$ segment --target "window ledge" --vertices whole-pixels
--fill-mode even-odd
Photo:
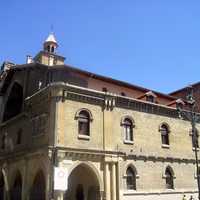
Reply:
[[[162,148],[164,148],[169,149],[170,147],[170,145],[164,144],[162,144]]]
[[[141,177],[137,174],[136,173],[136,178],[140,178]],[[122,176],[125,178],[127,178],[127,175]],[[131,190],[135,190],[133,189],[129,189],[129,190],[133,191]],[[127,189],[127,190],[128,190],[128,189]]]
[[[166,188],[165,190],[169,192],[171,192],[175,190],[175,188],[170,188],[172,189]]]
[[[124,140],[124,144],[129,144],[133,145],[135,143],[132,141],[128,140]]]
[[[124,192],[124,194],[129,195],[136,193],[137,193],[137,190],[131,189],[125,189]]]
[[[196,148],[197,152],[198,150],[199,152],[200,148]],[[193,146],[192,150],[195,151],[195,148]]]
[[[90,140],[90,136],[86,135],[83,135],[79,134],[78,137],[78,139],[89,140]]]

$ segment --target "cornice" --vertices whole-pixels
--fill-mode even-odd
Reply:
[[[171,107],[159,104],[148,102],[141,100],[122,96],[111,93],[98,91],[96,90],[90,89],[69,84],[62,82],[50,83],[47,87],[42,89],[30,97],[29,96],[26,100],[27,103],[32,102],[32,103],[43,100],[46,98],[53,98],[58,101],[62,101],[69,100],[92,104],[101,106],[103,110],[104,109],[112,111],[115,107],[133,110],[141,112],[146,113],[175,118],[180,119],[176,108]],[[187,120],[186,117],[181,120]],[[186,113],[189,111],[183,111]],[[185,116],[187,115],[182,115]]]
[[[61,147],[57,146],[56,148],[59,157],[59,154],[61,159],[67,157],[85,157],[89,158],[94,157],[108,158],[115,157],[121,158],[124,160],[129,160],[127,159],[136,160],[149,161],[154,162],[158,162],[185,163],[185,164],[190,163],[194,164],[195,163],[195,159],[191,158],[177,157],[158,156],[154,155],[136,154],[127,154],[126,152],[122,151],[108,151],[104,150],[88,149],[81,149],[66,147]]]
[[[150,155],[141,155],[131,154],[127,154],[126,157],[126,159],[141,160],[145,161],[160,162],[169,162],[174,163],[172,162],[179,163],[193,163],[193,164],[195,163],[195,159],[190,158],[178,157],[171,157],[165,156],[167,157],[162,156]]]

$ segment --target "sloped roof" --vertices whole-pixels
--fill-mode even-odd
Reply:
[[[34,67],[44,67],[49,69],[47,70],[68,70],[85,75],[92,78],[97,79],[114,84],[125,87],[135,90],[139,90],[145,93],[151,91],[155,94],[159,96],[167,99],[170,101],[176,100],[177,98],[173,96],[163,93],[152,90],[136,85],[128,83],[124,81],[119,80],[97,74],[83,70],[69,65],[63,65],[49,66],[38,63],[33,63],[29,64],[17,65],[11,69],[14,70],[18,70],[23,69],[29,67],[29,68]]]
[[[181,92],[185,90],[187,90],[188,86],[184,87],[175,91],[169,93],[169,95],[174,95]],[[196,87],[200,85],[200,82],[196,82],[196,83],[189,85],[195,88]]]

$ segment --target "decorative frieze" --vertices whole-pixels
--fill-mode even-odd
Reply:
[[[79,158],[89,159],[98,158],[100,159],[101,158],[106,162],[116,162],[119,160],[139,160],[155,162],[167,162],[186,163],[195,163],[195,159],[191,158],[172,157],[168,157],[152,155],[134,154],[127,154],[126,152],[120,151],[121,152],[111,151],[98,150],[88,149],[77,149],[66,147],[57,147],[58,151],[62,151],[62,155],[65,155],[64,157],[70,158],[74,157]],[[62,156],[62,157],[63,160],[63,156]]]
[[[81,102],[93,104],[98,105],[103,105],[104,103],[104,99],[102,98],[97,97],[84,94],[77,93],[73,92],[65,91],[64,94],[65,95],[64,98],[67,99],[68,99]]]
[[[170,117],[175,118],[179,118],[178,111],[174,108],[163,105],[147,102],[140,100],[127,97],[124,97],[116,95],[115,94],[102,92],[90,89],[63,83],[52,83],[33,96],[26,99],[26,103],[29,104],[38,104],[45,101],[49,99],[49,97],[53,98],[58,97],[58,101],[61,100],[63,101],[67,99],[80,102],[89,103],[95,105],[99,105],[106,109],[113,110],[114,107],[118,107],[128,109],[135,110],[141,112],[153,114]],[[185,116],[183,120],[188,120]],[[183,112],[187,113],[187,111]],[[200,114],[199,117],[200,119]]]

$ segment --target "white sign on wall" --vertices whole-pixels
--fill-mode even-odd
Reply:
[[[68,186],[68,172],[66,168],[60,167],[54,167],[54,190],[66,191]]]

